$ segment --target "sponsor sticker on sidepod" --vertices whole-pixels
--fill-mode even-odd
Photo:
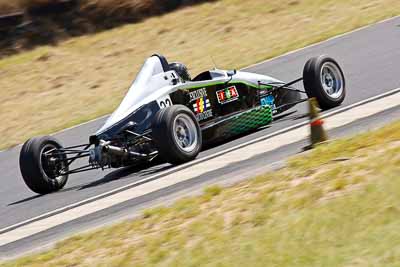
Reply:
[[[210,101],[207,97],[207,93],[205,88],[203,88],[198,90],[190,92],[189,93],[191,101],[193,101],[193,109],[196,115],[198,121],[201,121],[209,118],[213,116]]]
[[[224,104],[237,100],[239,96],[238,92],[235,86],[230,86],[230,87],[220,90],[216,92],[218,100],[218,101],[220,104]]]

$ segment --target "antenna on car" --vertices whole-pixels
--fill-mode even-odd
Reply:
[[[218,69],[213,57],[210,55],[212,61],[214,66],[214,70],[217,70]]]

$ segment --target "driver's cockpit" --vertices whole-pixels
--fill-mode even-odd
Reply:
[[[217,69],[205,71],[199,74],[192,79],[190,79],[190,75],[188,71],[186,66],[184,64],[175,62],[171,63],[168,63],[168,62],[164,56],[160,55],[154,55],[152,56],[156,56],[159,58],[165,72],[173,70],[174,71],[178,74],[183,81],[190,81],[194,82],[212,80],[218,78],[222,78],[227,76],[225,75],[227,75],[225,71],[217,70]]]
[[[218,78],[224,77],[226,76],[226,72],[219,70],[218,70],[214,69],[216,70],[205,71],[196,76],[192,81],[201,81],[212,80]]]

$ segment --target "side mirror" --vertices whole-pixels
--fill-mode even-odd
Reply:
[[[237,73],[237,70],[229,70],[228,72],[227,70],[227,75],[231,77]]]

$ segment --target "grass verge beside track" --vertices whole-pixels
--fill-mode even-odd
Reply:
[[[97,117],[111,112],[119,103],[144,59],[155,52],[163,53],[171,60],[178,60],[187,63],[193,74],[212,66],[211,55],[220,68],[239,68],[328,38],[398,14],[400,2],[396,0],[275,0],[268,1],[258,0],[246,1],[238,0],[222,0],[185,8],[169,14],[148,19],[140,23],[128,25],[97,34],[73,38],[53,47],[44,47],[0,60],[0,87],[2,93],[0,97],[0,148],[5,148],[21,143],[31,136],[50,133]]]
[[[50,251],[2,264],[3,267],[18,266],[299,266],[395,266],[400,260],[400,194],[400,121],[380,129],[350,138],[338,140],[288,160],[287,167],[223,189],[217,186],[208,187],[202,196],[185,198],[168,207],[160,207],[145,211],[140,219],[128,221],[90,233],[75,236],[59,243]]]

